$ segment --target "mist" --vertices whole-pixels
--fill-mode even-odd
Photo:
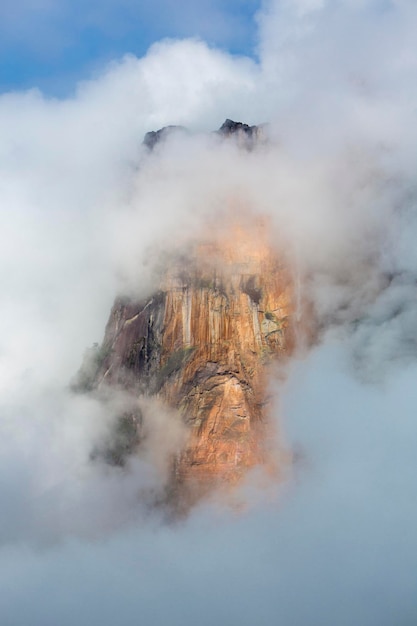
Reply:
[[[79,84],[73,97],[52,100],[36,90],[0,95],[0,275],[1,279],[0,396],[0,572],[2,624],[129,624],[250,623],[378,625],[414,624],[417,616],[416,462],[415,458],[417,285],[415,185],[417,57],[414,44],[417,10],[412,2],[337,2],[290,0],[265,3],[258,15],[258,60],[233,56],[197,40],[167,40],[154,44],[143,58],[127,56],[110,64],[103,73]],[[69,387],[88,347],[101,341],[114,297],[123,294],[145,296],[154,288],[155,268],[162,256],[202,231],[208,217],[223,215],[231,196],[251,211],[271,217],[271,236],[292,259],[314,319],[315,346],[299,351],[285,380],[270,381],[286,442],[295,452],[296,462],[288,482],[259,491],[255,473],[238,494],[246,506],[240,513],[214,500],[204,502],[184,521],[172,525],[147,505],[164,490],[167,457],[183,440],[182,426],[159,405],[141,407],[148,416],[149,447],[122,469],[91,461],[91,451],[111,433],[114,405],[127,399],[114,397],[107,406],[94,397],[73,395]],[[266,141],[248,152],[212,133],[227,118],[265,126]],[[151,153],[141,144],[145,132],[170,124],[185,126],[189,131],[173,133]]]

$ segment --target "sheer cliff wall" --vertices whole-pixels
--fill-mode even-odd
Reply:
[[[93,385],[95,389],[120,388],[136,396],[156,396],[167,406],[179,411],[188,433],[184,448],[172,460],[172,483],[202,492],[219,483],[237,483],[253,466],[270,464],[279,470],[275,449],[277,437],[269,415],[267,387],[269,367],[274,360],[285,361],[293,351],[294,343],[293,313],[294,309],[293,279],[288,259],[272,247],[268,239],[269,223],[259,217],[239,216],[235,212],[218,225],[209,224],[204,237],[185,246],[182,254],[173,255],[154,294],[144,301],[118,299],[113,306],[100,350],[101,357]],[[138,442],[140,438],[140,417],[132,413],[130,417]]]

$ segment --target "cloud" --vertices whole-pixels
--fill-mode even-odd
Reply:
[[[251,53],[254,46],[255,30],[252,17],[259,5],[259,0],[235,0],[192,3],[187,0],[183,0],[173,3],[168,0],[158,0],[151,4],[134,0],[101,0],[87,0],[83,2],[79,0],[18,0],[12,3],[7,0],[0,6],[0,51],[5,61],[0,69],[0,90],[23,87],[41,86],[52,94],[71,94],[80,79],[102,71],[109,61],[128,52],[142,56],[153,42],[167,37],[174,38],[192,37],[205,39],[211,46],[221,46],[239,53]]]
[[[141,623],[257,623],[310,624],[312,619],[325,624],[410,624],[415,621],[416,509],[412,495],[415,491],[415,275],[415,56],[413,34],[417,15],[412,3],[280,3],[267,5],[260,17],[260,62],[234,57],[194,40],[166,41],[154,45],[141,60],[130,55],[109,65],[100,76],[80,84],[71,99],[50,99],[38,91],[4,94],[0,99],[0,271],[2,291],[0,354],[1,424],[1,551],[2,618],[6,624]],[[220,212],[231,192],[274,220],[270,235],[287,242],[319,328],[318,347],[294,365],[287,384],[278,390],[288,441],[298,451],[294,479],[270,502],[263,501],[241,516],[207,502],[182,524],[167,526],[154,516],[148,521],[137,492],[157,493],[163,486],[164,463],[172,437],[165,438],[165,414],[156,408],[158,428],[149,434],[152,453],[132,460],[123,470],[90,463],[91,448],[109,435],[114,410],[91,398],[73,396],[67,389],[87,346],[100,341],[114,296],[122,290],[146,294],[152,282],[151,260],[199,228],[208,214]],[[247,153],[206,133],[220,125],[226,116],[252,123],[270,121],[271,143]],[[149,157],[141,145],[144,132],[172,123],[187,126],[193,133],[174,136]]]
[[[323,623],[389,625],[393,623],[412,624],[415,619],[415,526],[417,513],[414,497],[416,479],[413,443],[415,439],[415,367],[392,381],[384,390],[363,386],[344,371],[340,345],[328,344],[294,367],[283,400],[291,442],[305,448],[309,458],[290,493],[278,504],[268,504],[236,517],[205,507],[180,526],[156,526],[154,521],[116,532],[98,542],[70,539],[45,551],[34,550],[24,544],[1,548],[2,617],[6,624],[100,623],[129,625],[139,618],[142,623],[211,623],[216,620],[250,625],[255,619],[263,626],[279,618],[285,624],[310,625],[312,618]]]

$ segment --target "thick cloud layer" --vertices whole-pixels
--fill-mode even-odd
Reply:
[[[81,85],[72,100],[51,100],[36,92],[4,94],[0,99],[0,270],[2,290],[0,353],[1,424],[0,459],[2,620],[6,624],[101,624],[214,622],[306,624],[412,624],[416,618],[416,526],[415,397],[417,299],[415,183],[416,133],[416,58],[413,35],[417,21],[417,10],[411,2],[306,2],[272,2],[259,16],[260,62],[233,57],[192,40],[157,43],[142,60],[130,56],[112,64],[102,76]],[[180,427],[165,437],[173,418],[158,407],[148,406],[151,450],[122,471],[89,462],[91,448],[108,435],[112,412],[90,398],[73,396],[68,387],[87,346],[100,341],[113,298],[119,292],[147,293],[152,283],[154,259],[200,228],[206,216],[221,211],[231,196],[273,219],[273,237],[289,246],[305,296],[311,300],[318,329],[318,347],[294,366],[287,384],[276,388],[287,434],[299,458],[295,478],[277,494],[257,494],[255,477],[241,498],[258,504],[240,516],[207,503],[182,525],[167,528],[160,519],[147,519],[139,493],[155,494],[163,483],[167,450],[181,441]],[[248,153],[207,133],[220,125],[226,116],[251,123],[269,121],[270,143]],[[192,134],[174,134],[150,156],[141,145],[144,132],[169,124],[185,125]]]
[[[329,345],[315,352],[310,359],[294,368],[284,402],[290,439],[307,453],[296,483],[278,503],[266,503],[243,515],[230,515],[206,508],[196,512],[183,526],[161,527],[153,522],[115,532],[101,540],[87,542],[72,538],[41,552],[22,544],[1,548],[2,619],[5,624],[114,624],[180,624],[224,622],[247,625],[279,622],[286,624],[336,623],[348,626],[353,623],[372,625],[413,624],[416,617],[416,582],[415,578],[417,509],[413,495],[416,488],[415,455],[416,421],[415,367],[393,380],[384,390],[362,386],[342,370],[340,347]]]

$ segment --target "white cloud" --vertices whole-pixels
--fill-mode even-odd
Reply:
[[[311,623],[312,614],[321,623],[378,625],[415,622],[415,464],[412,443],[415,439],[414,359],[416,260],[415,248],[416,60],[414,36],[417,14],[411,3],[392,4],[384,11],[371,3],[299,4],[296,12],[286,3],[275,3],[261,17],[261,63],[229,56],[195,40],[157,43],[142,60],[129,56],[109,66],[104,74],[80,85],[73,99],[52,100],[35,91],[0,97],[0,272],[2,287],[0,354],[1,434],[2,567],[3,619],[23,624],[108,623],[128,624],[140,615],[143,623],[212,623],[214,618],[233,623]],[[195,229],[206,214],[219,209],[231,190],[274,219],[274,232],[286,237],[313,299],[320,324],[339,333],[339,351],[327,343],[294,369],[283,399],[289,440],[300,446],[305,463],[288,495],[277,504],[263,504],[241,518],[203,506],[182,527],[162,527],[144,523],[137,490],[159,488],[162,452],[155,467],[148,458],[135,460],[124,473],[88,463],[93,443],[105,435],[112,418],[92,399],[72,397],[66,390],[87,346],[100,340],[113,298],[118,289],[149,289],[149,270],[142,262]],[[272,120],[273,145],[247,154],[202,133],[218,127],[226,116],[251,123]],[[172,123],[186,125],[195,135],[174,137],[148,159],[140,146],[144,132]],[[45,551],[21,546],[27,542],[61,542]],[[155,449],[165,451],[164,426],[154,432]],[[347,364],[350,352],[361,367],[355,380]],[[366,387],[358,379],[363,375],[386,382]]]

